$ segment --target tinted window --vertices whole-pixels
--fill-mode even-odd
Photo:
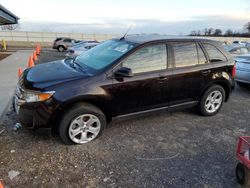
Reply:
[[[64,42],[71,42],[71,39],[64,39]]]
[[[166,45],[164,44],[160,44],[158,45],[154,45],[142,48],[137,51],[128,57],[123,63],[123,67],[126,67],[131,68],[133,73],[139,73],[155,71],[159,70],[166,69],[167,65],[167,54]]]
[[[195,43],[174,43],[173,46],[175,57],[175,67],[183,67],[197,65],[198,63],[198,55]]]
[[[225,56],[214,46],[209,44],[204,44],[204,46],[208,54],[209,58],[210,61],[213,62],[221,61],[225,61],[227,60]]]
[[[204,53],[199,45],[197,45],[198,54],[199,64],[205,64],[207,61],[205,56]]]

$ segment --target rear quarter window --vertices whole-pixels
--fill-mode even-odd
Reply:
[[[210,44],[203,44],[204,47],[208,54],[209,60],[210,62],[214,62],[227,61],[227,59],[225,55],[217,48],[214,46]]]

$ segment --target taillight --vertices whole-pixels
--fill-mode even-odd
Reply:
[[[236,75],[236,64],[234,64],[234,66],[232,70],[232,77],[233,79]]]

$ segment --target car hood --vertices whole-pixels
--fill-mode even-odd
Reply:
[[[68,81],[72,81],[73,80],[88,77],[90,76],[86,73],[71,66],[71,61],[59,60],[55,61],[37,65],[36,66],[26,70],[24,73],[24,83],[26,88],[31,89],[37,89],[42,90],[48,87]]]

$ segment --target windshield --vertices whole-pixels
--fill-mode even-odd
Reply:
[[[226,51],[229,51],[233,49],[235,47],[224,45],[226,46],[223,46]]]
[[[86,43],[84,44],[75,46],[74,48],[78,49],[82,49],[94,46],[98,45],[98,43]]]
[[[76,58],[75,61],[82,65],[84,67],[85,67],[94,73],[98,72],[110,65],[116,60],[129,51],[133,49],[136,45],[136,44],[130,42],[118,40],[108,40],[87,51]]]

